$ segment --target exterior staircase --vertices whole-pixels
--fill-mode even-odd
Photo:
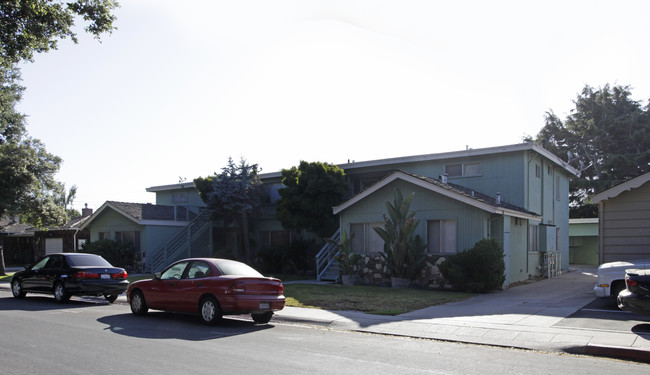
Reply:
[[[333,243],[327,242],[315,257],[316,261],[316,270],[317,268],[316,276],[318,281],[339,281],[340,276],[339,271],[339,266],[336,257],[338,255],[339,251],[338,247]],[[335,241],[340,241],[340,228],[331,238]]]
[[[193,219],[190,223],[173,237],[154,254],[148,268],[151,273],[159,272],[167,265],[175,261],[185,258],[192,257],[192,242],[198,237],[205,233],[210,227],[210,212],[204,209],[200,214]]]

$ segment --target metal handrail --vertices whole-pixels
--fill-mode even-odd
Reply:
[[[327,268],[335,261],[335,257],[339,252],[338,246],[334,243],[328,241],[319,252],[315,255],[316,267],[316,272],[317,280],[321,280],[322,275],[326,272]],[[331,239],[335,241],[339,241],[341,236],[340,227],[331,238]]]

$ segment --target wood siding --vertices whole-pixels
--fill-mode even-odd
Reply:
[[[629,260],[650,258],[650,182],[638,188],[624,192],[616,197],[599,202],[599,230],[601,234],[599,247],[600,251],[599,262],[604,263],[621,260]]]

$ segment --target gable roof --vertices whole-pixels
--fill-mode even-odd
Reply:
[[[444,183],[435,179],[399,170],[393,172],[368,188],[342,204],[333,208],[333,213],[338,214],[348,208],[382,188],[394,181],[401,180],[411,183],[424,188],[428,190],[491,213],[506,215],[526,219],[541,220],[542,216],[526,210],[517,206],[506,203],[504,201],[498,202],[496,197],[492,197],[462,186],[450,183]]]
[[[564,169],[571,175],[578,176],[579,172],[574,168],[557,156],[536,143],[527,142],[518,144],[493,147],[476,149],[468,149],[460,151],[438,153],[410,156],[358,162],[350,162],[346,164],[340,164],[339,167],[347,171],[359,168],[382,166],[386,166],[405,163],[439,160],[480,156],[526,151],[533,151],[543,156],[558,166]]]
[[[643,186],[646,182],[650,181],[650,172],[642,175],[617,185],[611,188],[592,196],[592,201],[597,204],[601,201],[616,197],[625,191],[629,191]]]
[[[176,221],[174,215],[174,206],[156,205],[149,203],[131,203],[125,202],[107,201],[87,220],[81,225],[81,229],[85,229],[93,220],[101,215],[101,213],[108,209],[114,210],[114,211],[137,224],[144,225],[164,225],[183,226],[187,224],[185,221]]]

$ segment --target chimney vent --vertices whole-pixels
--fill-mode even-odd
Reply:
[[[501,204],[501,196],[500,192],[497,192],[496,195],[496,204],[499,205]]]

